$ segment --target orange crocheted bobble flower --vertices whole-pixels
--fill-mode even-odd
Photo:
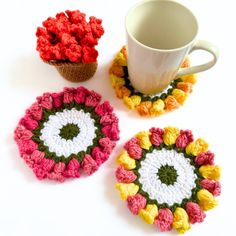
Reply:
[[[174,96],[171,95],[169,96],[165,99],[165,108],[167,111],[171,111],[179,107],[179,103],[177,101]]]
[[[192,91],[192,84],[188,82],[180,82],[177,84],[177,88],[187,93],[191,93]]]
[[[121,99],[126,96],[129,97],[131,93],[129,89],[123,86],[117,86],[115,87],[116,95],[117,97]]]
[[[113,74],[119,77],[123,77],[124,76],[124,72],[123,67],[119,66],[114,64],[114,66],[113,64],[109,71],[109,74]]]
[[[146,102],[141,102],[139,106],[137,106],[137,110],[141,116],[149,116],[150,114],[150,110],[152,106],[152,102],[150,101],[144,101]]]

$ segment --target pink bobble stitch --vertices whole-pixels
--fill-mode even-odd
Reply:
[[[85,155],[84,159],[83,160],[82,166],[83,170],[85,173],[85,174],[89,176],[90,175],[91,175],[98,170],[98,166],[95,160],[89,155]]]
[[[66,168],[65,163],[61,162],[60,162],[56,164],[55,163],[54,170],[54,171],[48,174],[47,177],[52,180],[56,180],[60,182],[64,182],[65,178],[62,173],[64,172],[65,168]]]
[[[198,223],[199,223],[203,222],[205,217],[206,217],[206,214],[204,212],[197,203],[192,202],[188,202],[186,205],[186,211],[189,217],[189,220],[191,224]]]
[[[208,151],[203,153],[202,153],[198,155],[195,159],[195,163],[197,163],[199,165],[214,165],[214,153],[210,152],[212,151]]]
[[[91,91],[89,95],[86,97],[85,104],[87,106],[95,107],[96,106],[100,103],[101,99],[101,95],[93,91]]]
[[[43,159],[44,159],[45,155],[45,153],[38,150],[35,150],[31,155],[31,159],[35,162],[33,163],[40,164]]]
[[[37,100],[38,102],[43,108],[51,110],[53,108],[52,103],[51,97],[50,93],[45,93],[41,96],[37,97]]]
[[[33,119],[35,119],[37,121],[41,120],[43,111],[42,107],[36,102],[34,103],[33,103],[29,109],[27,109],[26,113]]]
[[[34,160],[32,160],[30,155],[26,154],[23,154],[22,158],[23,158],[26,164],[31,168],[35,167],[34,166]]]
[[[23,141],[19,141],[18,143],[20,154],[22,157],[25,153],[26,154],[30,155],[31,154],[37,149],[38,149],[38,143],[37,145],[34,141],[30,140],[21,140]]]
[[[221,186],[220,182],[212,180],[207,179],[203,179],[200,183],[200,184],[202,187],[210,192],[215,196],[219,196],[221,193]]]
[[[40,166],[34,166],[33,171],[38,179],[41,180],[46,178],[47,176],[47,172],[41,169]]]
[[[65,180],[65,178],[62,174],[53,172],[52,173],[48,173],[47,175],[48,179],[53,180],[59,181],[59,182],[63,183]]]
[[[67,104],[73,102],[75,93],[76,93],[76,89],[72,88],[64,88],[64,93],[63,102]]]
[[[103,152],[109,155],[109,153],[110,155],[112,151],[115,146],[115,143],[110,140],[110,139],[106,137],[107,138],[102,138],[99,140],[99,144],[102,149]]]
[[[102,164],[108,159],[109,155],[106,153],[102,152],[102,150],[98,147],[94,147],[92,150],[91,156],[92,154],[92,156],[95,160],[98,166],[100,166]]]
[[[34,120],[31,118],[30,117],[27,113],[25,116],[26,117],[24,117],[20,120],[20,124],[25,127],[25,128],[29,130],[33,130],[37,128],[38,126],[38,122]]]
[[[114,124],[108,125],[102,128],[102,132],[104,133],[106,137],[110,138],[110,139],[115,141],[119,140],[119,131],[120,133],[118,126],[118,124],[116,123],[112,123]]]
[[[103,116],[102,116],[100,120],[100,124],[104,126],[109,125],[113,123],[118,123],[118,118],[114,115],[116,114],[107,114]]]
[[[133,196],[129,196],[127,199],[127,204],[129,209],[134,215],[138,215],[139,211],[144,208],[145,208],[146,204],[146,198],[144,197],[140,194],[137,194]]]
[[[14,139],[16,142],[23,141],[31,139],[31,138],[33,135],[31,131],[24,128],[20,125],[18,125],[14,132]]]
[[[127,142],[126,142],[124,147],[127,151],[130,157],[134,158],[135,159],[140,159],[142,156],[142,149],[139,145],[139,140],[136,138],[132,138]]]
[[[34,168],[35,165],[41,164],[42,161],[45,155],[44,153],[38,150],[34,150],[32,154],[31,155],[27,154],[23,154],[22,158],[23,158],[26,163],[30,168]]]
[[[84,103],[86,98],[86,96],[90,94],[90,91],[85,88],[81,86],[82,87],[77,88],[76,92],[74,96],[74,100],[79,104]]]
[[[116,176],[117,181],[123,183],[130,183],[134,182],[137,178],[137,177],[134,173],[133,171],[126,170],[121,166],[119,166],[116,170],[115,174]]]
[[[68,165],[67,166],[67,167],[63,174],[66,177],[79,178],[80,176],[79,170],[80,166],[80,163],[75,159],[71,159]]]
[[[63,100],[63,94],[65,93],[61,92],[59,93],[52,93],[51,95],[52,99],[52,103],[55,108],[57,108],[61,107]]]
[[[181,129],[180,134],[176,140],[176,147],[179,148],[186,148],[187,145],[194,140],[192,132],[189,130],[182,130]]]
[[[55,165],[55,161],[51,159],[43,158],[40,165],[42,169],[43,170],[47,172],[50,172],[53,168]]]
[[[150,131],[151,133],[150,140],[153,145],[159,146],[163,143],[163,139],[162,137],[164,133],[164,131],[162,129],[158,128],[151,128]]]
[[[57,173],[63,173],[63,171],[64,171],[66,167],[65,163],[61,162],[57,163],[54,167],[54,172]]]
[[[42,162],[38,165],[34,165],[34,166],[33,170],[36,176],[39,180],[45,179],[48,175],[49,173],[53,168],[55,164],[54,160],[44,158],[40,161]]]
[[[111,114],[113,112],[113,108],[112,107],[108,101],[105,101],[105,102],[99,105],[95,108],[95,112],[100,116],[102,116],[106,114]]]
[[[173,219],[173,215],[171,211],[167,208],[162,208],[164,209],[159,209],[157,218],[155,219],[154,224],[159,228],[161,232],[170,231],[172,227]]]

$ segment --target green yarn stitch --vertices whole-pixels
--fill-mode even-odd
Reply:
[[[167,185],[172,185],[176,182],[178,175],[176,170],[173,166],[165,165],[166,166],[161,166],[159,169],[157,174],[161,182]]]
[[[71,140],[75,137],[77,137],[77,136],[80,132],[80,130],[78,126],[74,124],[68,124],[64,126],[60,129],[60,134],[59,134],[62,138],[67,140]]]
[[[57,163],[62,162],[66,164],[68,164],[72,158],[78,160],[78,162],[82,162],[83,158],[84,158],[85,154],[90,154],[93,147],[98,145],[99,141],[101,138],[105,137],[101,130],[102,127],[100,123],[100,116],[97,115],[94,110],[94,107],[87,107],[83,104],[78,104],[74,102],[72,102],[68,104],[64,104],[59,108],[54,108],[50,110],[48,109],[44,109],[42,119],[37,123],[39,123],[38,127],[34,130],[32,131],[33,133],[32,141],[33,139],[37,144],[38,142],[38,150],[39,150],[45,153],[45,158],[52,159]],[[93,144],[87,148],[86,152],[82,151],[76,154],[72,154],[68,157],[62,156],[58,157],[55,152],[50,152],[48,147],[44,145],[44,142],[39,138],[41,135],[41,131],[44,127],[44,123],[48,121],[50,115],[55,115],[55,113],[60,112],[61,112],[65,109],[72,110],[70,109],[74,108],[78,110],[82,110],[87,113],[89,113],[94,122],[95,127],[97,128],[95,132],[96,136],[93,140]]]

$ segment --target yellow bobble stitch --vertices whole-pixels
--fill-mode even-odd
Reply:
[[[164,107],[165,109],[165,104],[163,100],[161,99],[156,100],[158,101],[153,102],[152,108],[150,110],[150,114],[153,116],[157,116],[163,114],[165,112]]]
[[[169,127],[164,128],[164,131],[163,140],[166,145],[170,145],[175,144],[176,140],[179,135],[180,130],[178,128],[172,127],[169,126]]]
[[[191,154],[195,156],[196,156],[208,150],[208,143],[204,140],[200,138],[195,141],[191,142],[186,148],[186,152],[187,154]]]
[[[221,173],[221,169],[220,166],[216,165],[217,166],[211,165],[204,165],[199,168],[199,171],[204,178],[214,180],[219,180],[220,178]]]
[[[127,61],[123,53],[121,52],[119,52],[114,60],[114,63],[120,66],[127,66]]]
[[[185,233],[186,231],[190,229],[190,225],[188,220],[188,216],[186,212],[183,208],[178,207],[175,211],[174,213],[173,224],[173,228],[175,229],[181,234]]]
[[[217,201],[209,191],[204,189],[201,189],[197,194],[198,202],[201,208],[206,211],[207,210],[213,209],[217,204]]]
[[[111,74],[110,75],[110,80],[113,88],[117,87],[116,86],[120,87],[124,85],[125,85],[125,80],[123,78],[119,77],[115,76],[117,75]]]
[[[179,104],[183,105],[184,101],[187,99],[188,95],[188,94],[183,91],[179,89],[174,89],[172,92],[172,94],[178,102]]]
[[[139,139],[141,148],[148,150],[150,150],[148,149],[152,146],[152,142],[151,144],[149,137],[150,133],[149,131],[143,131],[139,132],[137,135],[136,133],[136,138],[138,138]]]
[[[131,158],[128,154],[126,150],[125,150],[118,156],[117,161],[117,163],[121,165],[126,169],[130,170],[135,168],[136,167],[135,160]]]
[[[192,84],[195,84],[197,82],[197,78],[196,74],[192,74],[190,75],[186,75],[181,77],[182,81],[184,82],[188,82]]]
[[[139,212],[139,216],[147,223],[149,224],[153,224],[155,219],[158,214],[158,209],[156,205],[154,204],[148,204],[145,209],[141,209]]]
[[[123,200],[127,200],[128,197],[131,196],[135,195],[138,191],[139,190],[139,186],[133,183],[126,184],[122,183],[117,183],[116,185],[116,189],[118,189],[120,193],[120,195],[122,199]]]
[[[124,103],[130,108],[128,109],[133,109],[140,104],[141,100],[141,97],[139,96],[134,95],[134,96],[129,97],[125,96],[123,99]]]

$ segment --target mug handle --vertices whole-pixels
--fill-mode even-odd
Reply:
[[[190,53],[196,50],[203,50],[207,51],[213,55],[213,59],[207,63],[196,66],[194,66],[187,68],[180,68],[176,76],[176,78],[178,78],[185,75],[192,74],[204,71],[209,69],[215,65],[217,61],[219,56],[219,52],[218,48],[209,42],[204,40],[197,40],[193,47],[192,48],[189,53]]]

